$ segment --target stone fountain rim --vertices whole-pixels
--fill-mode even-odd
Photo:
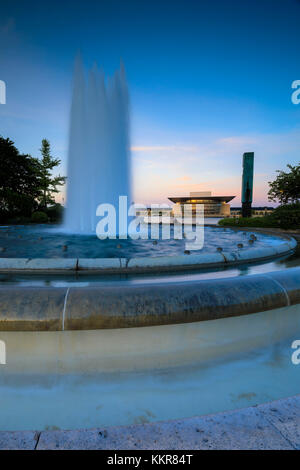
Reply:
[[[166,284],[157,283],[153,284],[142,283],[137,285],[107,285],[79,287],[22,287],[10,286],[0,287],[0,331],[22,331],[49,332],[73,330],[106,330],[180,324],[214,320],[246,315],[293,306],[300,304],[300,267],[281,271],[276,271],[265,274],[248,275],[231,278],[177,282]]]

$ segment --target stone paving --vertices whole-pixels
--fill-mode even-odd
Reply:
[[[262,405],[218,414],[173,421],[87,430],[26,432],[0,432],[0,450],[69,450],[73,449],[98,450],[140,450],[144,449],[157,450],[182,450],[237,449],[252,450],[261,449],[266,450],[273,449],[300,450],[300,394],[293,397]]]

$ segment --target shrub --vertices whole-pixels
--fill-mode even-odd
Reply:
[[[273,211],[272,217],[276,222],[278,226],[284,229],[293,228],[300,228],[300,202],[289,204],[280,206]]]
[[[31,217],[31,222],[36,223],[47,223],[48,221],[48,217],[46,213],[41,211],[37,211],[33,213]]]
[[[7,222],[9,218],[9,213],[8,215],[7,211],[3,210],[0,209],[0,224],[5,224]]]
[[[61,222],[63,218],[63,207],[61,204],[57,203],[47,208],[46,212],[50,221],[53,222]]]
[[[226,218],[219,221],[219,225],[224,226],[247,227],[275,228],[289,229],[293,229],[300,228],[300,203],[289,204],[280,206],[274,210],[272,214],[263,217],[239,218]]]
[[[10,224],[16,225],[20,224],[21,225],[28,224],[31,222],[31,218],[26,216],[14,216],[16,217],[11,217],[7,219],[7,223]]]
[[[243,218],[229,218],[223,219],[219,221],[219,225],[224,226],[248,227],[258,227],[267,228],[278,227],[277,222],[273,219],[272,215],[268,215],[270,216],[259,217]]]

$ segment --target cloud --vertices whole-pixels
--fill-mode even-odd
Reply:
[[[165,202],[169,196],[182,196],[187,194],[191,191],[211,190],[215,195],[237,195],[232,202],[233,205],[240,205],[240,200],[242,169],[242,156],[244,152],[251,151],[255,152],[254,205],[270,205],[267,195],[269,187],[267,183],[276,177],[276,170],[285,168],[287,163],[296,164],[300,159],[300,128],[294,128],[282,133],[228,136],[216,135],[200,135],[197,142],[188,142],[184,145],[149,145],[138,147],[147,151],[147,157],[133,156],[134,176],[136,199],[158,202]],[[186,151],[193,148],[193,152]]]
[[[295,164],[300,160],[300,129],[296,128],[282,133],[231,136],[221,135],[204,135],[198,136],[198,141],[188,141],[184,144],[163,144],[156,142],[132,146],[133,165],[134,201],[147,204],[156,203],[169,203],[168,196],[185,196],[191,191],[211,191],[216,195],[227,195],[236,196],[231,203],[234,207],[241,204],[240,200],[242,169],[242,154],[246,151],[255,151],[254,205],[271,205],[267,198],[268,188],[268,182],[276,178],[276,170],[285,168],[288,162]]]
[[[191,181],[192,179],[192,177],[187,175],[185,175],[180,177],[179,176],[178,181]]]
[[[252,145],[256,143],[257,141],[255,137],[243,136],[232,136],[228,137],[224,137],[218,140],[221,144],[236,145],[240,146],[241,145]]]
[[[192,146],[172,145],[146,145],[142,146],[134,146],[130,149],[134,152],[159,152],[163,151],[170,152],[194,152],[198,150],[198,146]]]

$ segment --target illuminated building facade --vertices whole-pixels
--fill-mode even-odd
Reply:
[[[204,217],[230,217],[230,206],[228,203],[236,196],[212,196],[211,192],[190,192],[190,195],[185,197],[169,197],[169,200],[176,204],[173,209],[174,216],[179,215],[183,210],[184,205],[189,205],[191,213],[194,214],[196,213],[196,208],[198,204],[202,204],[204,207]]]

